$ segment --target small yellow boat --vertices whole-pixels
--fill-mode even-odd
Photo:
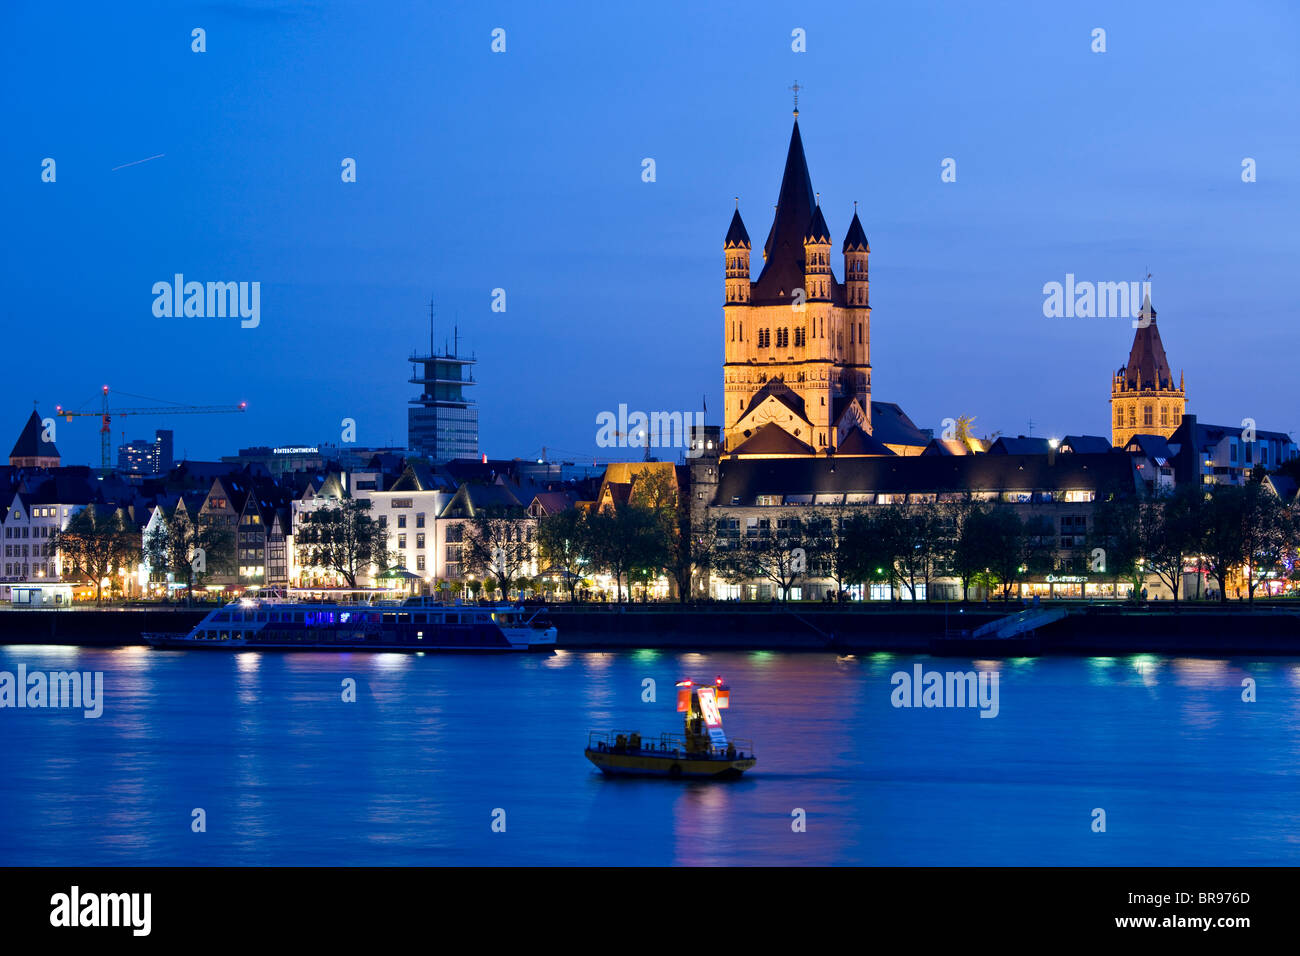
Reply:
[[[656,740],[644,740],[638,731],[591,732],[584,754],[603,774],[679,778],[735,779],[757,763],[752,744],[749,740],[728,739],[722,729],[721,710],[729,708],[730,690],[719,677],[712,685],[683,680],[677,683],[677,711],[685,714],[685,735],[664,733]]]

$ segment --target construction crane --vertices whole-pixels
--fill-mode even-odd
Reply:
[[[74,417],[101,416],[101,474],[108,475],[112,469],[111,444],[111,420],[113,416],[144,415],[195,414],[241,413],[246,410],[246,402],[228,406],[204,406],[173,404],[166,404],[159,407],[109,408],[109,386],[103,385],[102,390],[102,410],[97,412],[64,409],[61,405],[56,405],[56,414],[70,423]],[[121,392],[129,397],[156,400]]]

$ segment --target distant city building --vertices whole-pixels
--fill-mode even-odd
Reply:
[[[46,432],[38,412],[33,410],[9,456],[9,464],[14,467],[25,468],[55,468],[60,466],[61,458],[53,440],[46,441]]]
[[[1112,445],[1124,448],[1135,435],[1155,435],[1168,439],[1179,426],[1186,408],[1186,396],[1182,374],[1175,387],[1171,371],[1156,323],[1156,314],[1148,294],[1144,299],[1139,317],[1139,322],[1127,363],[1113,374],[1111,399]]]
[[[459,458],[473,458],[478,456],[478,411],[476,401],[466,396],[463,389],[475,383],[472,369],[477,359],[458,354],[459,346],[437,353],[432,344],[432,321],[431,317],[431,347],[427,354],[412,354],[409,360],[413,367],[410,383],[420,385],[423,390],[419,396],[411,400],[408,410],[408,444],[411,451],[427,458],[436,464]]]
[[[338,461],[340,453],[336,446],[330,444],[300,445],[258,446],[241,449],[237,455],[221,457],[223,463],[240,466],[252,464],[260,465],[274,476],[296,471],[321,471],[329,463]]]
[[[155,438],[152,442],[142,439],[137,439],[119,446],[117,469],[120,473],[147,475],[164,474],[173,467],[173,431],[160,429],[155,431]]]
[[[406,458],[407,449],[398,446],[364,447],[348,443],[340,445],[323,443],[312,445],[256,446],[240,449],[238,455],[222,456],[222,463],[236,467],[257,466],[276,477],[296,472],[317,473],[334,466],[346,472],[365,470],[376,456],[386,460]]]

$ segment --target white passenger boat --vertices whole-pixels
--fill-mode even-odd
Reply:
[[[378,600],[310,600],[276,596],[243,597],[210,612],[188,634],[148,632],[142,635],[150,646],[164,648],[296,650],[361,650],[489,652],[550,651],[556,643],[557,630],[547,621],[545,608],[506,604],[450,604],[427,598],[409,598],[404,601]]]

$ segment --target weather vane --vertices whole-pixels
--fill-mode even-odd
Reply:
[[[794,94],[794,113],[796,117],[798,114],[798,96],[799,92],[803,87],[796,81],[790,88]]]

